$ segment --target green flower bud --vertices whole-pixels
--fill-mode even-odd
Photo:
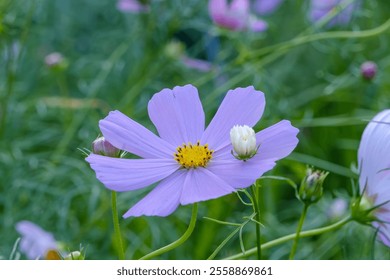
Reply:
[[[98,137],[92,144],[92,150],[94,154],[97,154],[110,157],[119,157],[121,151],[115,147],[110,143],[103,137]]]
[[[299,188],[298,195],[299,199],[306,204],[311,204],[315,203],[322,197],[323,191],[323,183],[329,172],[327,172],[316,170],[311,169],[313,168],[308,168],[307,174],[303,179]]]
[[[74,251],[68,254],[68,255],[64,257],[64,260],[84,260],[84,256],[82,255],[80,251]]]

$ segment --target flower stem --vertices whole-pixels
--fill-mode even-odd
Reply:
[[[256,213],[254,218],[257,222],[255,223],[256,231],[256,236],[257,254],[257,259],[260,260],[262,255],[261,252],[261,233],[260,214],[260,199],[259,188],[255,186],[257,185],[252,185],[251,190],[252,188],[253,198],[253,206],[255,213]]]
[[[341,228],[343,226],[353,220],[350,216],[349,216],[344,219],[331,225],[324,227],[301,232],[299,237],[308,237],[318,235],[324,233]],[[261,246],[263,250],[270,248],[291,240],[295,238],[297,233],[293,233],[276,239],[265,243]],[[247,257],[256,253],[257,251],[257,247],[254,247],[242,253],[237,254],[226,258],[225,259],[231,260],[238,259],[243,257]]]
[[[119,259],[122,260],[126,259],[125,258],[124,250],[123,246],[122,239],[120,231],[119,221],[117,211],[116,196],[116,192],[114,191],[111,192],[112,210],[112,214],[114,230],[117,244],[118,248]]]
[[[300,233],[302,229],[303,224],[306,217],[307,212],[309,205],[310,204],[304,204],[304,207],[302,213],[300,217],[299,223],[297,228],[296,233],[294,240],[292,249],[291,250],[289,258],[290,260],[294,259],[299,239]]]
[[[198,207],[197,203],[194,203],[193,205],[191,219],[188,227],[184,234],[178,239],[175,241],[165,246],[150,253],[146,255],[139,259],[142,260],[151,259],[162,254],[172,250],[184,243],[191,235],[195,227],[197,217]]]

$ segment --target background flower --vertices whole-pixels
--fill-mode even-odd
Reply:
[[[137,0],[119,0],[117,3],[117,7],[121,12],[130,13],[134,13],[147,12],[149,8],[148,5],[144,4]]]
[[[58,247],[56,241],[51,233],[47,232],[37,225],[29,221],[21,221],[16,224],[16,229],[21,235],[20,248],[21,252],[25,254],[29,259],[45,259],[50,251],[57,251]]]
[[[390,247],[390,170],[390,110],[384,110],[375,116],[366,127],[363,133],[358,152],[358,156],[360,175],[359,179],[360,191],[375,206],[381,205],[378,209],[374,210],[374,214],[379,221],[373,222],[373,226],[379,229],[379,236],[383,243]]]
[[[163,90],[153,96],[148,105],[149,116],[156,128],[160,137],[158,137],[144,127],[117,111],[111,112],[104,120],[100,121],[100,128],[105,138],[116,147],[143,158],[144,159],[117,159],[91,154],[86,159],[95,171],[99,180],[108,188],[117,191],[128,191],[143,188],[157,182],[160,182],[148,195],[129,210],[123,217],[146,215],[166,216],[172,213],[178,206],[216,198],[249,186],[265,172],[274,167],[275,161],[286,156],[294,149],[298,142],[296,137],[298,130],[292,126],[289,121],[282,121],[256,134],[256,141],[260,146],[257,155],[246,161],[237,160],[231,153],[233,148],[230,139],[230,130],[235,125],[247,125],[251,127],[257,123],[263,113],[265,105],[264,94],[251,87],[234,89],[228,92],[209,126],[205,129],[205,117],[196,87],[188,85]]]
[[[225,28],[237,31],[240,31],[248,29],[254,32],[262,32],[266,30],[268,26],[266,22],[251,15],[250,10],[250,4],[249,0],[233,0],[229,5],[227,0],[210,0],[208,6],[210,15],[215,24]]]
[[[283,1],[284,0],[255,0],[253,4],[253,7],[257,14],[262,15],[267,15],[273,12],[280,6]]]
[[[320,20],[329,13],[333,9],[338,5],[342,4],[346,2],[346,0],[311,0],[310,10],[309,14],[309,18],[312,22],[316,22]],[[349,5],[338,14],[334,17],[328,22],[327,26],[330,27],[338,25],[347,25],[350,21],[353,13],[358,5],[356,1]]]

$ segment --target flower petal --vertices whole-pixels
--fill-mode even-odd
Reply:
[[[298,129],[291,125],[290,121],[283,120],[271,126],[256,133],[256,139],[257,145],[261,145],[260,146],[257,153],[259,157],[255,156],[260,160],[278,160],[287,156],[294,150],[298,143],[298,138],[296,137],[299,131]]]
[[[108,140],[111,144],[117,148],[134,154],[144,158],[165,158],[167,157],[172,158],[175,151],[175,147],[163,140],[141,125],[131,119],[119,111],[111,111],[107,117],[99,122],[100,129],[106,140]]]
[[[180,199],[180,203],[184,205],[216,198],[226,195],[235,191],[235,189],[233,188],[220,178],[211,172],[206,168],[188,169],[184,185],[184,187]]]
[[[99,155],[91,154],[85,160],[90,163],[92,169],[95,170],[97,177],[107,188],[117,191],[130,191],[146,187],[167,177],[177,170],[180,166],[173,159],[124,159],[107,157]]]
[[[252,127],[258,122],[263,113],[265,105],[265,101],[264,94],[260,91],[256,91],[252,86],[245,88],[239,88],[228,91],[216,114],[202,136],[201,142],[209,144],[210,148],[216,151],[219,149],[223,148],[230,144],[230,138],[229,134],[231,129],[234,125],[246,125]]]
[[[141,200],[126,212],[123,216],[125,218],[132,216],[138,217],[143,215],[150,216],[167,216],[171,214],[178,206],[184,183],[186,176],[186,170],[181,169],[176,172],[165,179],[148,194]]]
[[[249,22],[248,23],[248,29],[254,32],[263,32],[268,29],[268,23],[265,21],[260,19],[254,18],[250,18]]]
[[[241,188],[245,188],[251,186],[259,178],[266,172],[270,170],[275,166],[275,162],[267,160],[261,161],[254,161],[250,159],[246,161],[238,160],[231,156],[231,160],[216,160],[209,164],[207,167],[208,170],[236,189]]]
[[[360,173],[359,182],[361,193],[367,185],[367,190],[369,194],[377,193],[376,189],[379,182],[382,178],[385,172],[377,173],[383,170],[390,168],[390,161],[389,157],[383,156],[390,154],[390,110],[384,110],[375,116],[365,129],[363,133],[358,152],[358,161]]]
[[[182,87],[178,86],[172,89],[165,89],[155,94],[149,102],[148,107],[149,116],[156,127],[160,137],[176,147],[189,142],[196,143],[202,135],[204,128],[205,118],[201,102],[200,101],[197,89],[191,85],[187,85]]]

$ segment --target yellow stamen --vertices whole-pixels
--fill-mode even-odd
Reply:
[[[177,152],[174,155],[175,160],[183,167],[188,169],[189,168],[205,167],[208,163],[212,157],[214,151],[209,149],[207,144],[202,146],[198,140],[195,146],[190,142],[186,144],[185,143],[177,148]]]

